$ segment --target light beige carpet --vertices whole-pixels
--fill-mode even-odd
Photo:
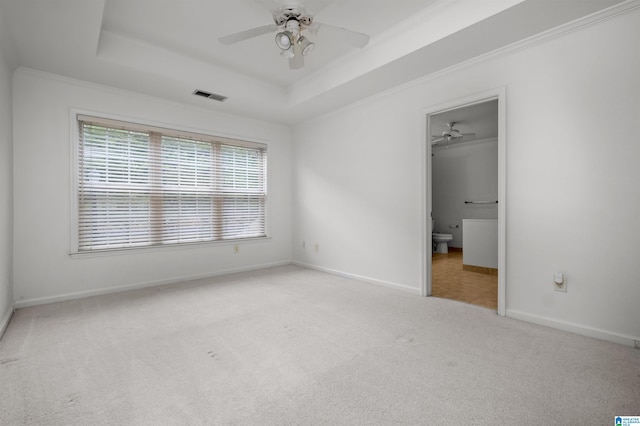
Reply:
[[[17,310],[0,344],[0,424],[5,425],[314,425],[439,425],[456,424],[491,425],[609,425],[616,415],[640,415],[640,350],[499,317],[489,310],[443,299],[418,297],[393,290],[296,267],[290,266]]]

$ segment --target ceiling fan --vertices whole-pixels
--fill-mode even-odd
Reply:
[[[438,135],[432,136],[432,145],[436,145],[440,142],[445,141],[448,143],[454,140],[461,139],[466,137],[473,138],[477,135],[474,133],[462,133],[458,130],[454,128],[456,122],[446,122],[448,129],[442,132],[442,136]]]
[[[277,6],[271,10],[274,23],[261,26],[227,35],[219,38],[220,42],[227,45],[234,44],[252,38],[277,31],[275,35],[275,43],[281,50],[281,56],[289,59],[289,68],[298,69],[304,66],[304,57],[311,53],[316,44],[302,34],[307,32],[316,35],[320,29],[327,30],[339,33],[343,41],[347,44],[361,48],[368,44],[370,36],[362,33],[314,21],[314,14],[305,8],[301,1],[281,1],[277,4],[275,0],[255,0],[264,5]],[[330,2],[326,0],[320,3],[328,4]],[[318,11],[321,6],[318,4]]]

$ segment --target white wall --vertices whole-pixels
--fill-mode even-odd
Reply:
[[[291,262],[291,130],[285,127],[172,103],[136,94],[63,78],[26,69],[18,69],[14,75],[14,182],[15,208],[14,295],[17,306],[110,291],[114,289],[162,283]],[[71,108],[126,117],[131,120],[154,123],[165,126],[268,142],[269,167],[268,186],[268,210],[271,240],[240,243],[240,252],[234,255],[233,246],[227,243],[209,244],[176,249],[167,249],[88,257],[70,257],[71,178],[70,149],[70,121]]]
[[[497,204],[465,204],[465,201],[493,201],[498,200],[498,143],[496,138],[490,140],[459,144],[433,149],[432,164],[432,210],[437,232],[452,234],[453,239],[448,246],[462,248],[462,219],[498,219],[498,211]],[[459,226],[451,229],[450,226]]]
[[[637,46],[640,35],[640,10],[636,10],[547,41],[486,59],[366,101],[297,127],[294,132],[294,261],[321,269],[342,272],[418,292],[421,286],[423,172],[422,167],[424,110],[506,85],[507,148],[506,315],[629,343],[631,338],[640,340],[640,284],[640,224],[640,148],[634,126],[640,116],[640,56]],[[553,292],[553,272],[563,271],[568,279],[568,293]],[[320,251],[312,249],[317,241]]]
[[[11,70],[5,58],[5,52],[0,47],[0,336],[6,324],[13,309],[12,282],[13,211],[12,188],[12,101]],[[0,16],[0,25],[2,25],[2,16]]]

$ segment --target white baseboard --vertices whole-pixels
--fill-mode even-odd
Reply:
[[[10,307],[5,315],[2,319],[0,323],[0,340],[1,340],[6,330],[13,315],[15,309],[14,307]]]
[[[417,295],[421,295],[420,289],[396,283],[376,279],[297,261],[288,261],[283,261],[246,267],[223,270],[212,273],[180,277],[101,289],[77,292],[54,296],[20,300],[15,302],[13,307],[7,312],[0,322],[0,339],[1,339],[10,321],[15,309],[70,300],[80,299],[88,297],[134,290],[183,282],[231,274],[235,273],[252,271],[293,264],[302,267],[343,277],[398,290]],[[506,313],[507,317],[561,330],[585,336],[632,347],[639,341],[640,337],[629,336],[573,323],[553,319],[507,308]]]
[[[400,284],[376,279],[332,269],[297,261],[293,261],[294,265],[335,275],[368,283],[382,286],[406,292],[417,295],[421,295],[421,289],[415,288]]]
[[[19,300],[14,302],[14,306],[16,309],[45,304],[85,298],[95,296],[122,292],[183,282],[214,277],[236,273],[252,271],[287,265],[291,265],[291,260],[284,261],[238,268],[223,270],[211,273],[179,277],[175,277],[163,280],[159,280],[100,289],[69,293],[61,295]]]
[[[640,341],[640,337],[636,337],[628,336],[604,330],[594,328],[582,325],[553,319],[523,312],[516,310],[506,309],[506,315],[507,317],[557,329],[585,336],[615,343],[627,346],[634,347],[635,341]]]

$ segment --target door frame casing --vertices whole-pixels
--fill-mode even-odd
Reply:
[[[422,113],[422,137],[421,144],[423,152],[422,159],[422,211],[422,282],[421,295],[426,296],[431,296],[431,273],[432,269],[431,254],[432,242],[430,228],[432,208],[432,170],[431,159],[432,149],[430,141],[431,130],[430,125],[431,116],[443,112],[493,100],[498,100],[498,236],[498,306],[497,313],[502,316],[506,316],[506,164],[506,86],[493,89],[462,98],[452,100],[425,108]]]

